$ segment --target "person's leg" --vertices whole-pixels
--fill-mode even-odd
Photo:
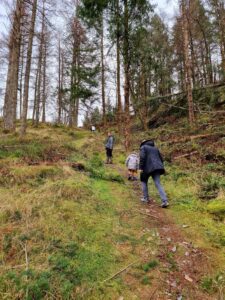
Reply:
[[[147,202],[149,198],[148,191],[148,182],[144,181],[141,182],[142,186],[143,198],[143,200]]]
[[[107,159],[106,160],[106,164],[109,164],[110,162],[110,154],[109,150],[111,149],[107,148],[106,149],[106,155]]]
[[[128,180],[131,180],[132,178],[132,173],[131,169],[128,169]]]
[[[134,171],[135,170],[131,169],[131,180],[134,180]]]
[[[135,181],[137,180],[137,171],[136,170],[132,170],[132,180]]]
[[[149,202],[148,184],[148,182],[149,176],[146,174],[142,172],[140,177],[141,181],[143,196],[143,198],[141,200],[144,202]]]
[[[156,187],[160,195],[161,201],[162,199],[162,204],[167,204],[168,202],[167,196],[164,190],[164,189],[161,184],[160,179],[160,174],[158,173],[154,174],[153,173],[152,177]]]
[[[109,150],[109,163],[112,164],[113,163],[112,158],[112,151],[114,150],[110,149]]]

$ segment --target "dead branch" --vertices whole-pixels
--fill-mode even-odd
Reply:
[[[203,138],[212,137],[210,136],[221,137],[225,137],[225,133],[218,132],[218,133],[201,134],[193,136],[187,136],[183,138],[177,139],[176,139],[169,141],[169,144],[184,142],[191,140],[199,139]]]
[[[140,261],[140,259],[137,260],[131,263],[122,269],[111,276],[103,281],[102,283],[104,283],[111,280],[125,271],[130,267]]]
[[[188,157],[198,153],[198,151],[195,151],[188,153],[174,157],[174,160],[181,158]]]

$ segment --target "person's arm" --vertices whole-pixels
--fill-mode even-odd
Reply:
[[[128,156],[125,163],[126,167],[128,167],[128,162],[129,164],[130,157]]]
[[[111,149],[113,149],[114,139],[112,136],[109,138],[109,144]]]
[[[136,163],[136,168],[138,171],[139,167],[139,158],[137,156]]]
[[[139,169],[143,171],[146,157],[146,155],[144,147],[141,147],[140,152],[140,158]]]
[[[108,142],[108,138],[106,138],[104,144],[106,149]]]

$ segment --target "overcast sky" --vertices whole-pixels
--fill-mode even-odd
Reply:
[[[164,15],[170,19],[172,19],[176,13],[178,0],[155,0],[151,2],[157,5],[157,12],[159,12],[162,17]]]

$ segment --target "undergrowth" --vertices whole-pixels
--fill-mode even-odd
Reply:
[[[0,253],[0,299],[24,299],[118,299],[122,296],[126,299],[136,299],[133,291],[123,280],[122,276],[106,283],[105,280],[139,258],[146,249],[156,253],[160,244],[154,231],[144,231],[143,216],[135,212],[136,195],[129,189],[117,167],[104,165],[104,152],[103,135],[94,136],[83,130],[69,130],[62,126],[47,126],[41,125],[41,129],[29,128],[27,137],[22,141],[15,135],[6,136],[1,142],[0,153],[0,189],[1,199],[0,222],[2,233]],[[181,121],[176,127],[166,125],[148,132],[142,132],[134,137],[133,143],[138,152],[140,138],[153,137],[165,156],[167,175],[161,178],[169,197],[171,208],[167,211],[174,219],[190,240],[195,244],[214,253],[214,257],[218,265],[218,275],[210,275],[201,279],[201,289],[212,295],[224,292],[224,275],[220,270],[224,261],[225,232],[224,228],[225,202],[225,186],[223,172],[223,163],[218,164],[214,161],[203,161],[198,157],[189,158],[173,161],[174,156],[193,150],[199,151],[204,158],[209,146],[203,148],[199,140],[186,143],[171,144],[169,140],[175,136],[182,138],[184,134],[191,134],[186,122]],[[134,271],[141,289],[153,285],[158,270],[165,267],[154,257],[141,263]],[[117,138],[114,161],[123,171],[126,153]],[[170,270],[176,271],[178,267],[173,254],[169,253],[165,256]],[[151,195],[159,202],[160,201],[152,182],[149,182]],[[80,163],[83,167],[82,171],[71,169],[71,163]],[[217,155],[224,155],[222,148],[217,150]],[[193,134],[198,134],[197,129]],[[209,145],[211,151],[213,146]]]

